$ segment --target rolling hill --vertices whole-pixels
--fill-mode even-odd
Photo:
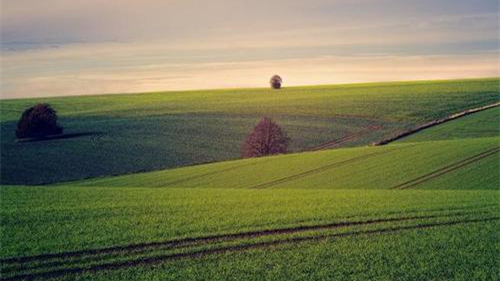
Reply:
[[[487,110],[462,117],[458,120],[455,120],[445,123],[439,125],[411,135],[400,140],[399,142],[414,142],[434,140],[445,140],[473,138],[498,137],[500,134],[499,118],[500,114],[500,107],[496,107]]]
[[[500,147],[499,138],[489,138],[396,144],[383,146],[340,149],[233,161],[146,173],[74,182],[74,185],[90,186],[149,187],[247,188],[251,189],[274,188],[367,189],[418,188],[432,188],[436,173],[449,174],[457,180],[458,185],[446,187],[450,189],[498,189],[500,182],[497,172],[499,168],[498,158]],[[407,186],[402,185],[424,175],[429,179]],[[467,181],[468,177],[474,176],[481,177],[481,181]],[[462,173],[466,170],[472,170],[474,173]]]
[[[463,110],[493,103],[499,101],[498,78],[464,80],[380,83],[286,88],[278,91],[267,89],[243,89],[153,93],[11,100],[1,100],[1,153],[2,161],[1,184],[36,184],[62,182],[93,177],[135,173],[239,158],[241,142],[262,116],[271,116],[287,131],[292,140],[290,150],[297,152],[321,148],[353,147],[366,145],[403,130],[415,127],[419,124]],[[16,122],[24,109],[38,102],[48,102],[59,112],[61,124],[69,134],[85,134],[80,137],[39,142],[17,143],[14,134]]]
[[[363,146],[373,135],[345,148],[305,152],[261,158],[235,160],[117,176],[108,176],[40,186],[1,186],[1,239],[0,260],[1,280],[180,280],[240,280],[253,279],[276,280],[328,279],[377,280],[496,280],[500,278],[498,269],[500,213],[500,143],[497,107],[444,123],[383,146]],[[409,117],[417,111],[418,105],[408,107],[401,120],[434,118],[443,114],[424,110],[437,110],[439,93],[428,96],[433,102],[421,106],[420,117]],[[389,117],[399,109],[386,102]],[[386,91],[382,91],[378,105],[382,106]],[[478,94],[483,101],[488,94]]]
[[[159,171],[114,177],[99,178],[75,182],[71,184],[78,186],[160,187],[237,188],[260,189],[267,188],[295,188],[370,189],[424,188],[469,189],[497,189],[500,185],[498,154],[500,147],[498,119],[500,107],[496,107],[451,121],[425,130],[385,146],[360,147],[300,153],[270,157],[238,160]],[[443,183],[440,179],[444,177],[450,178]]]

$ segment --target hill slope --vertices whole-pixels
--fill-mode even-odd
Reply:
[[[413,142],[435,140],[447,140],[456,139],[475,138],[500,136],[500,107],[496,107],[469,115],[432,127],[411,135],[400,140],[397,142]]]
[[[99,176],[114,175],[178,167],[198,163],[211,162],[239,158],[240,143],[262,116],[266,115],[275,119],[288,133],[292,140],[291,147],[293,151],[307,150],[337,140],[336,147],[356,146],[369,144],[401,130],[411,128],[421,123],[459,111],[499,101],[498,78],[489,79],[362,84],[288,88],[278,91],[266,89],[243,89],[155,93],[1,101],[1,153],[2,163],[1,178],[2,184],[30,184],[51,183]],[[49,102],[60,114],[60,120],[67,133],[89,133],[78,138],[26,143],[16,143],[14,138],[15,122],[24,109],[38,102]]]
[[[123,176],[99,178],[49,186],[0,186],[2,201],[0,205],[1,227],[0,269],[5,280],[90,280],[269,279],[274,280],[331,279],[415,280],[421,278],[428,280],[496,280],[500,277],[496,260],[499,254],[500,170],[499,164],[500,138],[489,133],[489,123],[491,111],[485,111],[420,132],[414,142],[401,141],[384,146],[347,148],[224,162]]]
[[[433,183],[441,176],[449,174],[454,179],[455,185],[445,184],[446,189],[496,189],[500,186],[499,165],[498,160],[500,147],[499,138],[482,138],[480,139],[424,142],[372,147],[365,147],[323,151],[227,162],[181,168],[177,169],[76,182],[71,184],[84,186],[177,187],[225,188],[240,188],[259,189],[266,188],[351,189],[432,188],[437,188]]]

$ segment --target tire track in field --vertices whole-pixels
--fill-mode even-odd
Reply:
[[[468,214],[475,214],[490,213],[486,210],[498,205],[485,205],[476,207],[464,207],[430,210],[425,210],[411,211],[416,213],[425,212],[431,213],[427,215],[417,215],[401,217],[373,219],[362,221],[352,221],[300,226],[274,229],[268,229],[244,232],[197,237],[192,237],[156,242],[142,243],[127,245],[88,250],[75,251],[47,254],[19,257],[1,258],[0,263],[5,264],[23,263],[27,262],[49,260],[47,259],[67,258],[78,257],[87,255],[110,254],[117,252],[126,252],[143,249],[167,246],[175,247],[191,243],[204,242],[202,243],[241,238],[257,237],[274,234],[288,234],[297,232],[348,226],[398,221],[444,217]],[[443,212],[449,212],[444,214],[439,214]],[[477,212],[470,212],[478,210]]]
[[[193,175],[189,175],[185,177],[175,180],[169,182],[165,182],[165,184],[160,187],[168,187],[174,185],[179,184],[193,180],[203,178],[209,176],[215,175],[230,171],[262,164],[274,160],[268,156],[267,159],[258,159],[261,161],[255,161],[250,163],[246,163],[238,165],[234,165],[226,168],[220,169],[213,171],[195,174]],[[184,168],[191,168],[197,166],[206,165],[204,164],[218,163],[216,162],[207,162],[205,163],[201,163],[189,166],[185,166]],[[151,173],[162,172],[163,170],[157,171],[146,171],[147,173]],[[123,176],[127,176],[131,174],[120,175]]]
[[[456,208],[457,212],[443,214],[439,214],[447,210],[436,210],[437,214],[419,215],[396,218],[375,219],[364,221],[347,222],[287,228],[238,233],[225,235],[219,235],[197,238],[191,238],[167,241],[160,243],[146,243],[117,247],[106,248],[102,249],[71,252],[5,259],[1,260],[2,264],[13,264],[3,268],[4,273],[22,272],[28,270],[50,270],[57,266],[81,266],[92,262],[96,263],[103,262],[108,258],[120,258],[120,255],[129,259],[142,253],[150,254],[156,251],[166,251],[193,247],[217,245],[217,243],[226,242],[238,242],[238,239],[262,237],[271,237],[286,234],[296,234],[306,231],[325,230],[351,226],[368,225],[379,223],[408,221],[420,219],[430,219],[442,217],[448,217],[478,214],[488,214],[492,212],[486,210],[476,211],[482,209],[496,207],[496,206],[482,206],[474,208]],[[34,266],[30,264],[26,262],[35,262]],[[67,260],[56,260],[65,258]],[[463,211],[468,209],[468,213]],[[75,260],[74,257],[81,258]],[[102,256],[91,256],[96,255]]]
[[[86,255],[109,254],[116,252],[129,251],[137,249],[160,247],[161,246],[177,246],[195,242],[201,242],[206,243],[226,239],[258,237],[267,235],[278,234],[288,234],[297,232],[347,226],[399,221],[431,218],[444,217],[452,215],[461,215],[466,212],[455,212],[455,213],[414,216],[365,220],[366,221],[341,222],[306,226],[272,229],[268,229],[228,234],[215,235],[202,237],[195,237],[157,242],[143,243],[105,248],[98,249],[77,251],[49,254],[45,254],[30,256],[6,258],[0,259],[0,262],[4,264],[28,262],[35,261],[41,261],[53,258],[60,258],[77,257]],[[469,207],[467,210],[471,210]]]
[[[403,131],[395,135],[388,138],[382,140],[374,144],[377,146],[381,145],[385,145],[421,131],[441,124],[447,122],[466,116],[471,114],[489,109],[496,107],[500,107],[500,101],[495,103],[491,104],[471,109],[467,109],[457,113],[444,117],[445,118],[436,119],[420,125],[415,128],[409,130]]]
[[[454,163],[438,169],[434,171],[398,185],[391,187],[391,189],[407,189],[412,188],[422,183],[451,172],[481,160],[497,153],[500,151],[500,147],[496,147],[472,156]]]
[[[249,187],[251,189],[260,189],[267,188],[278,185],[284,183],[292,181],[315,174],[331,169],[336,168],[356,162],[361,160],[368,159],[375,156],[379,155],[388,154],[394,151],[403,149],[414,146],[416,145],[410,145],[403,148],[399,147],[380,151],[373,152],[368,154],[364,154],[359,156],[330,164],[306,171],[288,176],[275,180],[268,182],[256,185]]]
[[[170,241],[165,241],[165,245],[159,245],[156,243],[150,243],[147,247],[132,248],[138,244],[131,245],[129,250],[122,247],[114,247],[117,251],[106,251],[88,255],[82,254],[83,251],[75,252],[68,252],[76,255],[68,255],[68,253],[59,253],[57,257],[44,259],[45,255],[35,256],[31,257],[40,259],[32,259],[36,264],[32,265],[25,260],[26,263],[20,263],[16,264],[11,261],[7,261],[12,265],[3,268],[3,272],[23,271],[41,269],[50,269],[54,267],[69,266],[79,265],[91,262],[102,262],[109,258],[116,258],[125,255],[129,257],[132,255],[149,254],[153,252],[183,249],[200,246],[226,242],[233,242],[243,238],[254,238],[264,236],[268,236],[299,233],[307,231],[330,229],[361,225],[367,225],[379,223],[399,221],[407,221],[419,219],[430,219],[443,217],[462,216],[467,215],[492,214],[487,210],[493,207],[497,208],[499,206],[495,205],[487,205],[470,208],[472,207],[449,208],[445,210],[427,210],[427,212],[436,213],[423,216],[410,216],[402,218],[378,219],[363,221],[347,222],[318,225],[296,227],[292,228],[274,229],[250,232],[196,238],[195,242],[180,243],[172,246],[169,242],[183,242],[178,240]],[[111,250],[111,248],[98,249],[99,250]],[[94,256],[99,254],[106,254],[106,256]],[[65,260],[57,260],[63,258],[70,258]],[[451,212],[444,214],[438,214],[443,212]],[[75,257],[80,257],[80,259],[75,259]],[[417,213],[423,211],[415,211]],[[470,212],[463,212],[465,210]]]
[[[250,163],[243,164],[229,167],[228,168],[220,169],[214,171],[208,172],[203,173],[172,181],[167,183],[165,186],[169,186],[186,182],[196,179],[202,178],[208,176],[215,175],[230,171],[235,170],[242,168],[249,167],[262,164],[268,162],[272,160],[272,158],[268,158],[270,159],[258,161],[254,161]],[[203,163],[206,164],[208,163]]]
[[[383,127],[382,126],[373,125],[366,127],[366,129],[350,134],[344,136],[339,139],[324,143],[306,150],[307,151],[314,151],[332,148],[340,145],[350,141],[358,139],[361,136],[370,132],[379,130]]]
[[[282,245],[322,240],[327,239],[349,237],[364,235],[374,235],[409,230],[422,229],[455,225],[495,221],[499,221],[500,217],[490,217],[479,219],[466,219],[442,222],[423,223],[407,226],[400,226],[371,230],[364,230],[333,234],[316,235],[303,237],[294,237],[278,240],[258,242],[251,244],[233,245],[184,253],[167,254],[139,259],[109,263],[84,267],[69,268],[50,271],[24,274],[0,278],[0,280],[6,281],[21,280],[31,280],[39,278],[53,278],[71,274],[77,274],[91,272],[91,273],[106,270],[113,270],[143,265],[150,265],[168,261],[190,258],[200,258],[209,255],[229,253],[246,251],[252,249],[267,248]]]

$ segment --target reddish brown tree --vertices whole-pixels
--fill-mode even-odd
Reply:
[[[24,111],[20,119],[17,124],[16,135],[19,138],[41,137],[49,135],[61,134],[63,132],[63,128],[57,125],[57,115],[55,110],[51,108],[51,106],[47,104],[38,104]]]
[[[270,118],[264,117],[255,127],[242,144],[242,156],[246,158],[251,157],[259,157],[268,155],[281,154],[287,153],[289,141],[289,139],[284,131],[274,122]]]

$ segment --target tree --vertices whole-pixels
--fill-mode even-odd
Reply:
[[[38,104],[24,111],[20,119],[17,124],[16,135],[19,138],[41,137],[51,135],[61,134],[63,132],[63,128],[57,125],[57,115],[55,110],[51,108],[50,104]]]
[[[259,157],[268,155],[281,154],[287,153],[289,141],[290,140],[282,129],[274,122],[270,118],[264,117],[253,129],[242,144],[242,156],[246,158],[251,157]]]
[[[278,75],[273,75],[270,80],[270,84],[273,89],[280,89],[281,87],[282,82],[282,78]]]

